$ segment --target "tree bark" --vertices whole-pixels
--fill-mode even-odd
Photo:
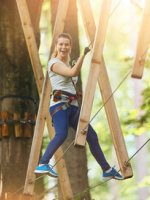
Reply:
[[[69,175],[71,183],[72,188],[74,195],[75,195],[79,193],[81,194],[78,196],[80,200],[84,199],[89,200],[91,200],[89,190],[85,193],[82,191],[88,188],[88,179],[87,172],[88,174],[87,166],[86,149],[84,148],[78,148],[73,146],[75,145],[72,145],[72,146],[69,150],[65,155],[64,157],[66,162],[67,168]],[[76,0],[73,0],[69,2],[69,8],[67,13],[67,17],[65,23],[65,27],[64,32],[65,32],[69,33],[72,37],[73,43],[72,48],[71,59],[77,59],[79,56],[79,35],[78,31],[77,10],[77,4]],[[75,132],[74,130],[70,128],[68,134],[67,140],[65,142],[62,146],[63,150],[65,151],[66,149],[74,139],[75,137]],[[54,24],[58,2],[58,0],[51,0],[52,26],[54,26]],[[79,76],[78,86],[77,86],[80,91],[82,90],[82,83],[80,78]]]
[[[0,92],[0,97],[4,97],[0,101],[0,112],[6,111],[10,114],[9,118],[12,119],[13,114],[17,111],[20,115],[20,119],[23,119],[25,112],[29,112],[30,114],[34,114],[37,112],[38,104],[38,96],[37,89],[33,73],[32,68],[27,49],[21,24],[20,19],[17,8],[16,1],[12,0],[1,0],[0,13],[0,36],[1,40],[0,45],[0,76],[1,74],[0,83],[1,87]],[[8,193],[12,193],[16,191],[24,185],[31,144],[32,140],[32,137],[26,138],[22,135],[16,139],[14,127],[14,123],[8,125],[9,129],[9,136],[1,138],[1,153],[0,157],[2,180],[2,198]],[[41,3],[43,1],[36,1],[38,2],[28,0],[29,9],[30,13],[32,13],[31,17],[33,24],[38,45],[39,45],[39,30],[38,25],[40,13]],[[27,124],[21,125],[22,128],[28,126]],[[5,98],[7,94],[9,97]]]

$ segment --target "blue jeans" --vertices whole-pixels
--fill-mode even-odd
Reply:
[[[40,161],[41,164],[48,164],[53,155],[59,147],[60,147],[67,137],[68,132],[68,128],[69,126],[76,130],[78,122],[80,110],[77,106],[70,105],[66,110],[60,110],[53,115],[53,118],[52,118],[55,131],[55,135],[48,145],[46,150],[43,156]],[[94,157],[101,167],[103,171],[105,171],[110,168],[110,166],[107,162],[101,148],[99,144],[97,135],[93,128],[89,124],[87,135],[87,141],[91,152]],[[63,103],[60,103],[51,107],[50,108],[50,113],[52,113],[56,107],[61,105]]]

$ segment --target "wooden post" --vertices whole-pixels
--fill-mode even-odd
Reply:
[[[25,0],[19,1],[21,0],[16,0],[24,32],[29,52],[32,61],[32,67],[34,68],[34,72],[36,79],[37,84],[39,89],[38,88],[39,93],[43,95],[41,100],[35,128],[32,147],[29,162],[26,179],[24,190],[24,194],[28,194],[33,195],[33,193],[35,177],[33,173],[34,169],[38,162],[40,151],[42,139],[43,132],[44,128],[45,120],[46,119],[48,126],[49,133],[52,137],[53,136],[53,132],[51,126],[51,119],[49,115],[48,109],[49,99],[49,95],[51,91],[51,89],[49,81],[47,74],[44,82],[43,90],[42,92],[43,78],[43,73],[41,70],[40,62],[34,34],[26,2]],[[60,183],[63,194],[64,199],[72,199],[73,196],[69,179],[64,159],[61,159],[58,165],[57,164],[57,169],[60,179]],[[60,0],[59,3],[58,9],[55,26],[54,29],[53,42],[54,40],[58,34],[62,32],[64,28],[65,19],[68,6],[69,0],[63,1],[65,0]],[[55,156],[56,160],[62,156],[63,152],[61,148],[59,148],[59,149],[55,154]],[[35,47],[33,51],[33,48],[29,48],[30,46]],[[30,40],[28,40],[29,35],[30,36]],[[37,52],[34,54],[35,50]],[[41,77],[42,78],[37,78],[37,77]],[[44,107],[44,110],[41,109]]]
[[[133,69],[131,77],[132,76],[134,78],[142,78],[144,67],[145,60],[147,52],[149,47],[150,41],[150,0],[146,0],[145,3],[145,7],[144,9],[142,22],[138,38],[138,40],[136,54],[134,62],[134,66]]]
[[[107,118],[112,136],[113,140],[113,144],[114,144],[118,160],[122,173],[126,178],[132,176],[132,170],[130,165],[126,166],[125,164],[129,158],[127,152],[121,128],[115,103],[113,96],[111,95],[112,93],[111,87],[110,85],[108,76],[104,60],[102,55],[102,57],[100,66],[100,75],[98,79],[98,81],[105,109]],[[90,42],[94,41],[94,37],[96,30],[96,28],[90,5],[89,0],[79,0],[79,4],[85,27],[86,32]],[[107,102],[106,104],[104,103]]]

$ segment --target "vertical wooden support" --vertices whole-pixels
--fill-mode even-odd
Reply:
[[[145,3],[145,7],[144,9],[142,22],[138,38],[138,40],[136,54],[134,62],[134,66],[133,69],[131,77],[132,76],[134,78],[142,78],[144,67],[145,60],[147,51],[150,43],[150,0],[146,0]]]
[[[18,113],[14,113],[13,115],[13,119],[15,122],[14,127],[15,133],[15,137],[18,137],[16,138],[23,136],[22,127],[20,121],[19,123],[20,118],[20,114]],[[18,120],[18,124],[17,122]]]
[[[31,22],[26,2],[25,0],[19,1],[21,0],[16,0],[21,20],[26,40],[29,52],[32,62],[32,67],[33,67],[36,80],[38,86],[38,90],[41,95],[41,90],[42,92],[42,98],[41,100],[36,123],[31,151],[27,173],[24,190],[24,194],[28,194],[32,195],[33,193],[34,186],[35,176],[33,172],[38,162],[40,151],[42,141],[42,137],[45,123],[45,119],[46,119],[48,126],[49,133],[51,137],[53,136],[53,132],[51,124],[51,119],[49,115],[48,109],[49,99],[49,95],[51,91],[48,75],[46,74],[44,85],[43,84],[43,72],[41,71],[41,67],[38,52],[37,46],[36,45],[34,33],[31,24]],[[58,165],[57,166],[58,173],[60,178],[60,183],[64,199],[72,199],[73,195],[67,171],[66,166],[64,159],[61,159]],[[59,33],[63,32],[66,14],[68,6],[69,0],[63,1],[65,0],[60,0],[59,3],[58,9],[55,26],[54,29],[53,41]],[[59,148],[55,155],[56,160],[61,157],[63,153],[61,148]],[[42,89],[42,85],[43,85],[43,90]]]
[[[99,65],[100,69],[100,75],[98,79],[99,86],[100,88],[103,101],[109,125],[113,140],[113,144],[114,144],[118,160],[122,173],[126,178],[132,176],[132,170],[130,165],[128,166],[125,165],[128,159],[128,156],[124,140],[123,135],[121,128],[115,103],[113,96],[111,95],[112,93],[107,72],[104,60],[102,55],[101,64]],[[89,0],[78,0],[85,28],[88,37],[90,42],[93,42],[96,30],[96,28]],[[106,104],[104,103],[107,102]]]

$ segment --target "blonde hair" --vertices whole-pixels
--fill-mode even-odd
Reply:
[[[72,38],[70,34],[66,33],[62,33],[60,34],[59,34],[57,38],[55,43],[55,47],[53,52],[51,58],[55,58],[56,57],[58,53],[56,49],[56,46],[59,38],[65,38],[69,39],[71,47],[72,45]],[[70,55],[68,58],[68,62],[70,59]]]

